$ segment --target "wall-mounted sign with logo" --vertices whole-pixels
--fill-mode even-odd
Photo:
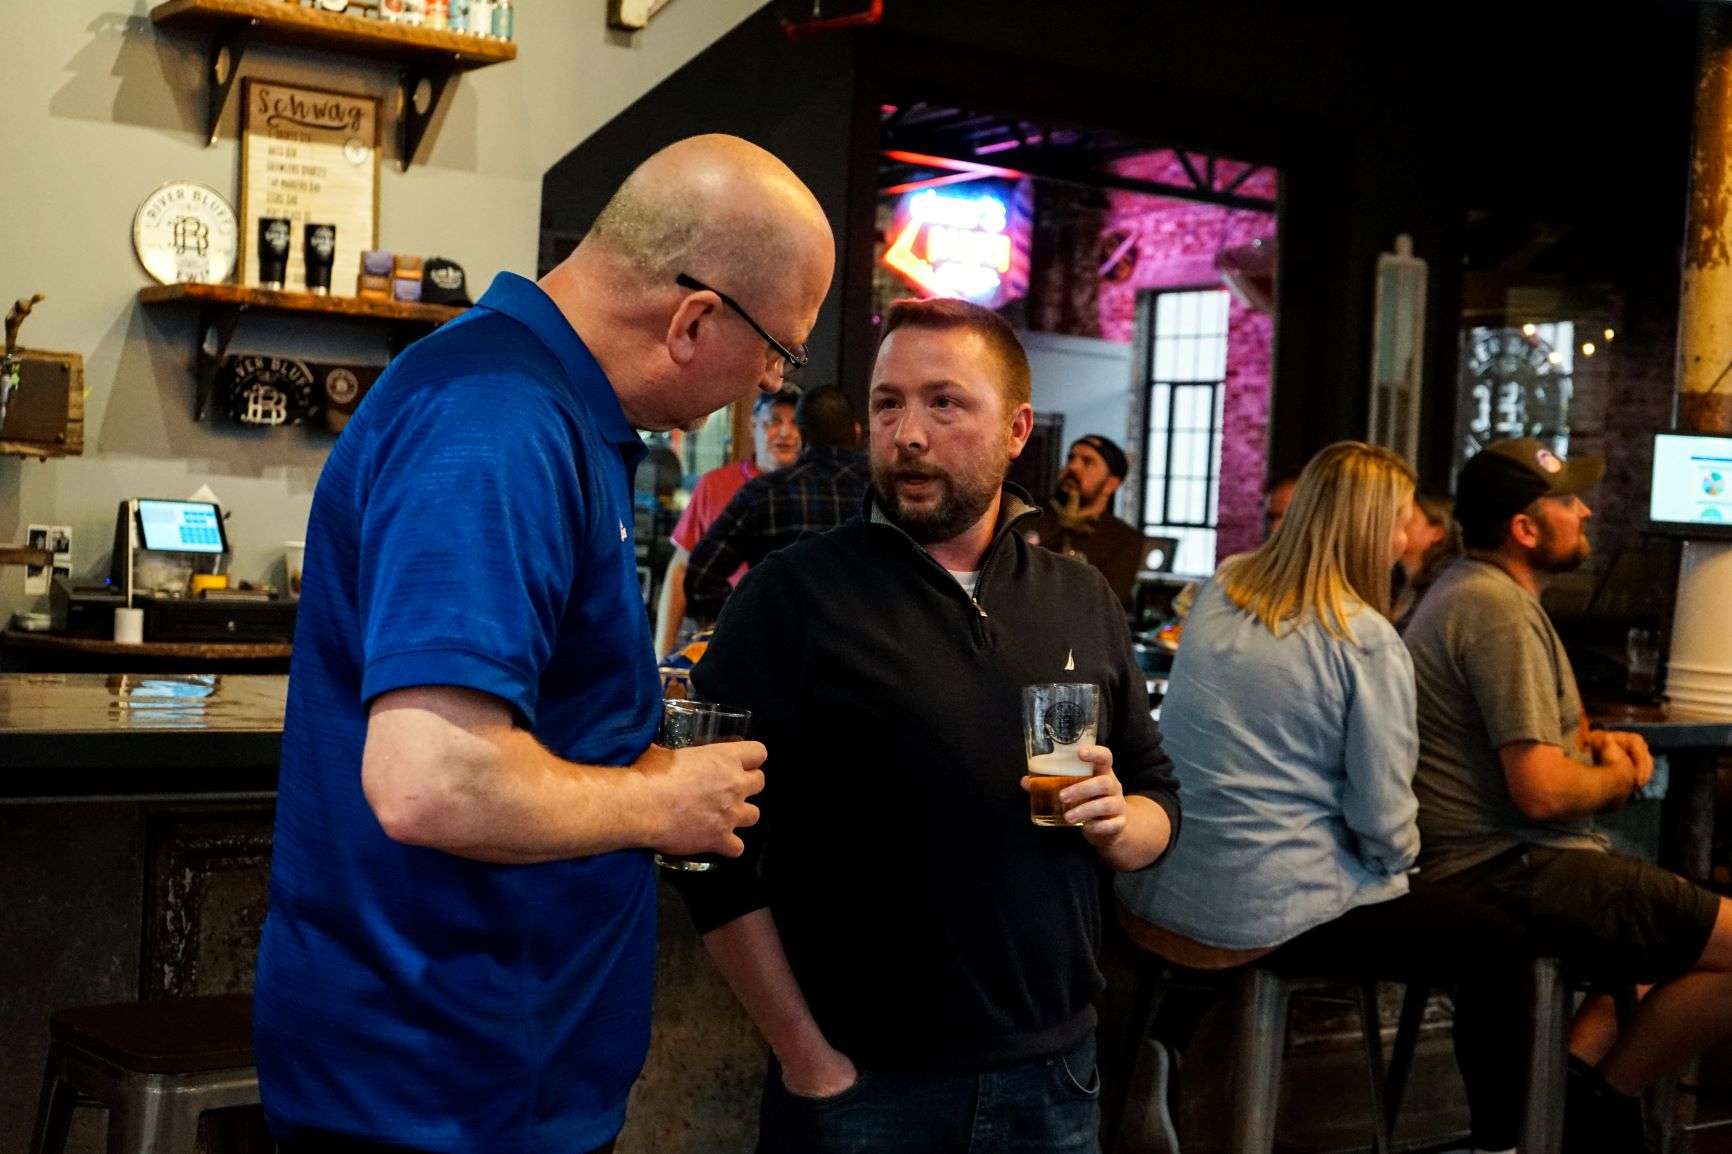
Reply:
[[[996,192],[927,189],[910,192],[897,207],[883,263],[925,295],[963,298],[994,308],[1012,295],[1009,284],[1015,255],[1007,198]]]
[[[176,181],[158,187],[137,210],[133,225],[135,252],[147,272],[160,283],[220,283],[226,281],[235,266],[237,246],[237,226],[234,211],[227,201],[214,190],[194,182]]]
[[[289,291],[306,291],[304,234],[306,223],[332,226],[335,243],[327,282],[335,295],[355,295],[361,252],[377,248],[379,157],[379,103],[375,98],[313,89],[270,81],[243,79],[243,109],[241,119],[241,208],[242,284],[261,284],[256,238],[259,218],[288,219],[291,241],[283,287]]]

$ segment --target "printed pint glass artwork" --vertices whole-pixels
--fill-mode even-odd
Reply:
[[[1081,749],[1096,745],[1099,716],[1099,690],[1093,683],[1052,683],[1026,686],[1023,691],[1023,725],[1030,787],[1031,819],[1037,826],[1067,826],[1059,794],[1064,788],[1094,773],[1093,767],[1079,756]]]

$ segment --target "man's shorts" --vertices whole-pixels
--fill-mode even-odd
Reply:
[[[1695,969],[1717,919],[1720,899],[1716,895],[1646,861],[1616,853],[1528,845],[1516,848],[1435,884],[1456,888],[1504,910],[1530,928],[1540,953],[1560,958],[1569,972],[1584,979],[1648,984],[1674,978]]]

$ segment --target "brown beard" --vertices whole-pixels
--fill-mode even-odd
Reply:
[[[1107,479],[1098,482],[1092,491],[1086,490],[1080,478],[1067,471],[1060,476],[1060,494],[1076,494],[1078,506],[1093,506],[1100,498],[1107,483]],[[1074,487],[1067,489],[1063,485],[1066,480],[1070,481]]]
[[[1529,564],[1538,571],[1550,574],[1561,574],[1574,571],[1583,565],[1591,553],[1591,544],[1585,531],[1579,534],[1577,547],[1569,552],[1563,552],[1559,547],[1556,533],[1545,522],[1540,522],[1540,540],[1530,555]]]
[[[956,474],[913,462],[882,463],[875,458],[871,464],[871,481],[878,503],[889,518],[922,545],[940,543],[957,537],[982,517],[1002,488],[1008,469],[1008,455],[995,477],[981,477],[979,487],[968,485],[974,478],[964,478],[961,486]],[[939,482],[941,490],[938,500],[930,511],[910,514],[903,509],[895,487],[896,479],[910,477],[934,478]]]

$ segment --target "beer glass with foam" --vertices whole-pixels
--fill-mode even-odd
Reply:
[[[730,709],[711,703],[684,699],[664,699],[656,742],[665,748],[676,749],[746,739],[750,718],[750,711]],[[674,856],[658,854],[654,857],[658,866],[676,871],[699,872],[711,870],[719,858],[715,855]]]
[[[1064,788],[1095,773],[1092,765],[1080,759],[1079,750],[1096,744],[1099,715],[1099,687],[1091,683],[1051,683],[1026,686],[1023,691],[1023,715],[1027,770],[1030,781],[1031,820],[1038,826],[1067,826],[1059,794]]]

